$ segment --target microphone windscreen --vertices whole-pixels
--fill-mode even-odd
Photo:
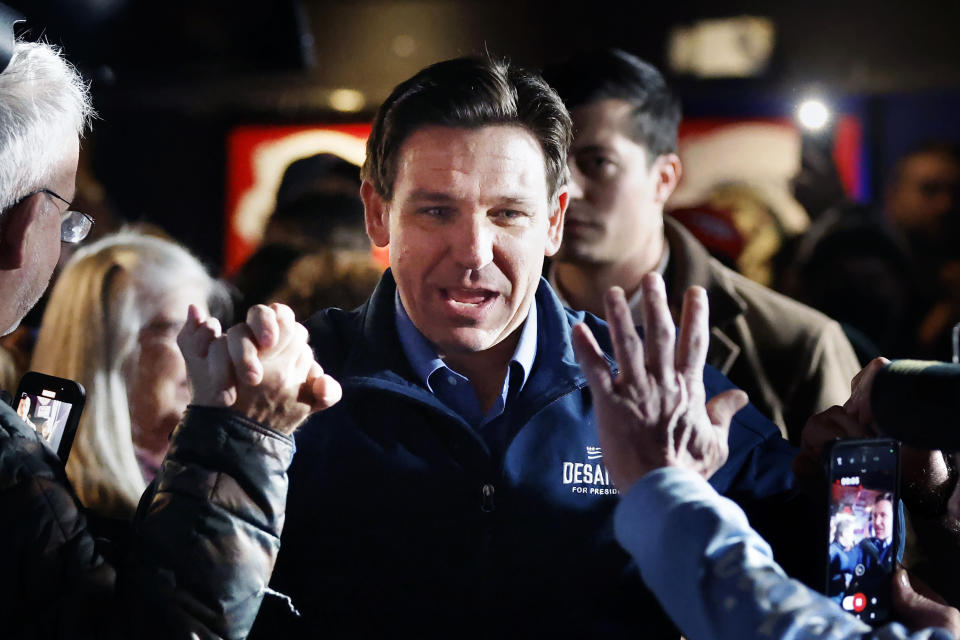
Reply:
[[[907,445],[924,449],[938,449],[946,451],[960,451],[960,365],[936,361],[898,360],[891,363],[878,372],[872,386],[870,399],[874,420],[883,432]]]

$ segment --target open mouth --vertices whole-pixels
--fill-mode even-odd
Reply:
[[[484,289],[462,288],[442,288],[440,292],[443,307],[449,318],[472,323],[481,322],[488,314],[499,297],[498,293]]]
[[[487,304],[495,298],[498,294],[488,290],[480,289],[446,288],[441,290],[441,294],[446,301],[450,304],[467,308],[478,308]]]

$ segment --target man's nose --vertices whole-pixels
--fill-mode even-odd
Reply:
[[[493,257],[494,231],[485,215],[478,215],[472,219],[464,220],[464,224],[457,230],[453,251],[456,262],[468,270],[479,270],[491,262]]]

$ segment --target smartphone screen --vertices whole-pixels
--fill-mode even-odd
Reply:
[[[899,499],[899,443],[893,439],[837,441],[831,449],[829,467],[829,520],[826,594],[846,611],[872,625],[887,622],[890,616],[890,582],[900,546]]]
[[[24,422],[31,426],[52,449],[57,452],[62,461],[66,462],[85,399],[83,387],[74,381],[41,374],[29,371],[22,379],[16,396],[13,400],[13,405],[17,413]]]

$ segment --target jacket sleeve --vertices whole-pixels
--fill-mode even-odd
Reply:
[[[838,323],[832,321],[823,325],[822,330],[809,336],[808,359],[796,367],[797,377],[791,387],[791,396],[785,399],[786,414],[785,419],[790,431],[792,441],[799,441],[799,435],[807,421],[813,415],[835,405],[841,405],[849,398],[852,378],[860,371],[861,367],[852,346]]]
[[[952,636],[945,630],[929,629],[910,635],[900,624],[890,624],[876,631],[840,609],[831,600],[788,578],[773,560],[769,545],[749,526],[745,515],[735,503],[719,495],[707,482],[691,471],[666,467],[646,475],[625,494],[615,513],[614,526],[617,540],[635,559],[643,578],[672,619],[689,640],[709,639],[780,638],[819,638],[891,640],[944,640]]]
[[[174,433],[169,452],[150,491],[143,498],[135,520],[129,575],[120,575],[119,592],[123,592],[126,579],[142,597],[169,597],[168,612],[174,631],[206,637],[238,638],[247,636],[263,598],[278,552],[287,492],[287,472],[295,449],[292,439],[227,410],[193,406]]]
[[[21,428],[5,414],[0,419],[0,511],[3,517],[0,537],[7,560],[0,564],[0,633],[5,638],[243,638],[249,631],[262,599],[277,553],[287,490],[286,472],[294,452],[293,440],[224,409],[191,407],[172,437],[170,450],[157,478],[142,500],[127,544],[112,545],[98,538],[92,530],[56,456],[26,427]]]

